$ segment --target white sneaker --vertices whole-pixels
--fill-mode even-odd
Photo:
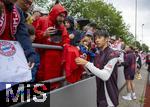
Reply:
[[[135,100],[137,99],[136,95],[134,94],[136,93],[132,93],[132,99]]]
[[[128,95],[127,96],[123,96],[121,97],[125,100],[131,101],[132,100],[131,96],[132,95],[128,93]]]
[[[135,100],[138,98],[136,96],[132,96],[132,99]]]

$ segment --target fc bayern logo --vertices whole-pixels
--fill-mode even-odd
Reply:
[[[0,54],[1,54],[5,56],[9,56],[7,57],[13,56],[16,52],[15,46],[11,43],[7,41],[0,41]]]

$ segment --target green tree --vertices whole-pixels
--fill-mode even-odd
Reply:
[[[146,44],[142,44],[142,50],[145,52],[149,52],[149,48]]]
[[[123,39],[125,43],[131,45],[135,40],[134,35],[132,33],[128,32],[127,34],[123,36]]]
[[[135,41],[134,43],[133,41],[133,46],[134,46],[140,50],[142,50],[142,47],[139,41]]]
[[[49,1],[50,0],[34,0],[34,3],[39,6],[42,7],[44,7],[46,3],[47,5]]]
[[[77,17],[81,17],[89,19],[92,21],[97,23],[99,27],[105,27],[110,33],[112,35],[122,36],[125,35],[128,29],[123,21],[121,14],[121,12],[117,11],[111,4],[107,4],[101,0],[87,0],[86,2],[82,0],[62,0],[63,5],[69,10],[69,15],[71,15]]]
[[[135,41],[134,35],[133,34],[129,32],[129,26],[128,26],[125,24],[121,15],[121,12],[116,10],[116,8],[114,8],[112,4],[108,4],[106,3],[102,0],[59,0],[61,4],[63,4],[67,10],[68,11],[68,15],[74,16],[76,18],[85,18],[90,20],[98,24],[99,27],[105,27],[109,31],[111,35],[115,35],[118,37],[122,37],[126,44],[132,45],[137,47],[140,49],[142,49],[142,47],[138,41]],[[49,0],[34,0],[36,5],[41,6],[39,7],[44,7],[45,9],[50,10],[55,3],[55,0],[50,0],[52,1],[51,4],[47,4],[51,1]],[[147,50],[147,46],[146,48],[145,44],[143,49]]]
[[[121,12],[117,11],[111,4],[107,4],[102,0],[59,0],[65,7],[68,11],[69,15],[73,16],[77,18],[81,18],[79,17],[90,19],[92,21],[97,23],[99,27],[105,27],[110,33],[112,35],[122,36],[126,34],[127,30],[128,30],[124,22],[123,21],[121,14]],[[42,7],[44,7],[48,0],[35,0],[36,4]],[[54,3],[53,1],[53,4],[49,5],[48,5],[50,9]]]
[[[50,5],[50,1],[52,0],[34,0],[34,5],[38,6],[36,7],[41,7],[47,9],[45,10],[50,10],[52,7],[53,3],[52,1]]]

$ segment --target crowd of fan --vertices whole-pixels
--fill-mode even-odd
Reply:
[[[107,30],[103,28],[99,28],[95,23],[91,22],[86,25],[80,29],[78,27],[78,22],[72,16],[68,16],[68,12],[66,10],[62,5],[58,3],[53,6],[49,13],[45,13],[44,11],[39,8],[34,8],[32,12],[28,13],[28,9],[31,7],[33,0],[0,0],[0,14],[2,18],[4,14],[5,16],[10,17],[11,12],[16,8],[19,11],[20,21],[17,26],[17,30],[15,34],[11,34],[9,30],[9,22],[6,22],[6,26],[2,32],[2,25],[0,31],[0,40],[16,40],[20,42],[24,50],[29,63],[32,70],[32,81],[35,82],[48,80],[54,78],[60,77],[66,74],[66,78],[69,82],[73,83],[79,80],[82,75],[83,67],[77,64],[76,65],[75,59],[78,57],[85,59],[93,64],[96,53],[99,49],[97,47],[95,43],[95,39],[94,35],[99,35],[100,34],[107,38],[109,34]],[[122,37],[110,36],[108,42],[110,48],[112,49],[119,55],[118,66],[124,66],[126,70],[130,70],[130,71],[134,70],[131,75],[133,76],[128,77],[129,73],[127,75],[125,71],[125,76],[126,80],[133,80],[135,73],[137,67],[138,74],[142,64],[144,54],[140,53],[139,50],[125,44],[121,38]],[[36,43],[50,45],[62,46],[64,49],[63,51],[55,49],[44,49],[36,48],[34,53],[31,43]],[[59,83],[54,83],[51,88],[54,89],[60,87]],[[127,84],[133,86],[132,81],[127,81]],[[71,75],[72,72],[74,76],[67,77]],[[124,99],[130,99],[125,96]],[[3,9],[3,2],[5,6]],[[132,64],[129,66],[129,62]],[[3,11],[5,10],[6,14]],[[8,21],[9,18],[6,19]],[[132,68],[136,66],[136,68]],[[134,88],[132,91],[134,92]],[[127,67],[131,66],[130,68]]]
[[[28,34],[32,43],[37,43],[53,45],[64,46],[67,44],[69,44],[73,46],[76,46],[81,53],[80,54],[82,53],[81,57],[87,57],[90,62],[93,62],[94,60],[96,50],[96,46],[94,43],[94,37],[93,35],[96,31],[98,27],[95,23],[91,22],[86,25],[80,29],[78,27],[78,22],[71,16],[67,16],[67,12],[64,7],[59,4],[55,4],[49,13],[45,12],[42,8],[37,7],[33,8],[33,10],[29,12],[28,11],[32,5],[33,0],[14,0],[15,5],[22,11],[26,26],[28,30]],[[34,62],[35,64],[32,70],[32,81],[41,81],[62,76],[63,74],[61,71],[61,60],[62,52],[55,50],[34,49],[36,50],[36,52],[34,56]],[[110,37],[109,44],[111,48],[124,54],[125,44],[121,38],[116,38],[115,36],[111,36],[113,37]],[[138,56],[138,68],[142,67],[141,66],[141,56],[142,54],[137,50],[135,51],[137,58]],[[1,7],[0,12],[2,13],[3,8],[0,6]],[[56,64],[54,64],[54,61],[56,61]],[[37,73],[39,77],[35,77],[37,76]],[[10,0],[6,0],[6,2],[8,1]],[[9,2],[7,5],[9,6]],[[52,72],[52,75],[51,73],[47,72]],[[129,48],[133,49],[132,47]],[[50,76],[45,76],[48,75]]]

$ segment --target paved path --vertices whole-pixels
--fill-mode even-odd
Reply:
[[[141,68],[142,80],[138,80],[136,79],[134,80],[135,86],[135,90],[137,98],[137,100],[127,101],[122,99],[122,96],[127,94],[126,87],[123,88],[119,95],[119,106],[117,107],[143,107],[144,101],[145,97],[144,99],[146,87],[147,82],[147,78],[148,72],[146,71],[146,67],[144,66]],[[150,107],[150,103],[149,106],[145,106],[148,107]],[[149,92],[149,96],[150,98],[150,94]],[[150,102],[150,100],[148,101]],[[150,87],[149,88],[150,90]]]

